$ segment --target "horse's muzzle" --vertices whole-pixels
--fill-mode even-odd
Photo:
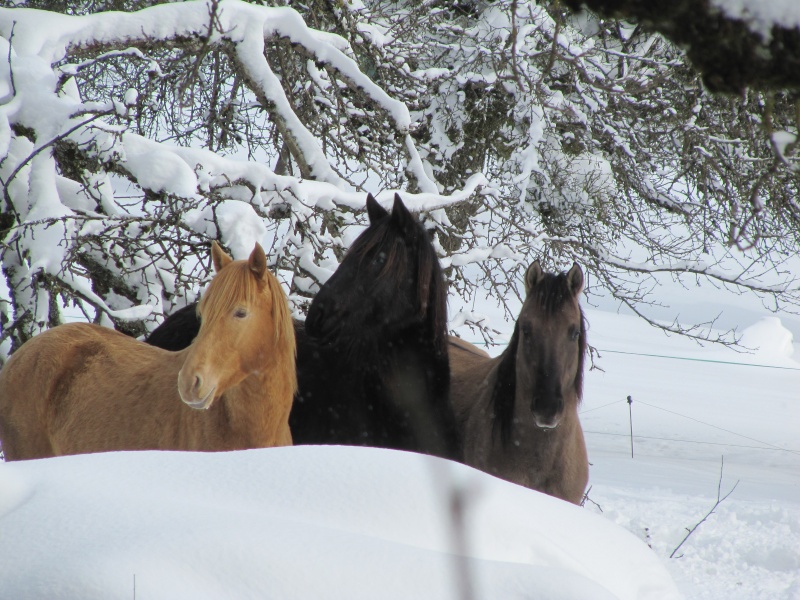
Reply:
[[[185,404],[194,409],[205,410],[209,408],[212,403],[214,399],[216,388],[213,388],[205,397],[199,398],[187,398],[181,393],[181,398]]]
[[[319,306],[311,306],[305,322],[305,332],[311,337],[323,341],[328,341],[334,337],[338,329],[338,323],[333,310],[327,310]]]
[[[182,401],[191,408],[202,410],[208,409],[215,398],[217,385],[213,385],[208,390],[204,384],[204,378],[197,374],[188,375],[182,368],[178,375],[178,391]],[[190,386],[186,376],[191,377],[191,384]]]
[[[539,419],[538,417],[534,416],[535,423],[538,428],[547,431],[556,429],[560,423],[560,415],[550,419]]]
[[[552,400],[544,407],[541,406],[541,402],[534,402],[531,408],[535,424],[538,428],[546,430],[555,429],[560,423],[564,410],[564,403],[563,399],[560,398]]]

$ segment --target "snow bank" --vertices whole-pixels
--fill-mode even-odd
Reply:
[[[776,317],[764,317],[756,323],[744,329],[742,333],[741,344],[745,347],[752,349],[757,357],[765,361],[779,363],[791,358],[794,352],[793,339],[792,333],[782,325],[780,318]]]
[[[459,582],[470,582],[476,598],[521,598],[664,599],[680,597],[669,575],[652,551],[632,534],[589,511],[488,476],[463,465],[410,453],[348,447],[296,447],[213,454],[165,452],[113,453],[0,464],[0,535],[4,549],[0,570],[0,598],[126,598],[159,598],[221,598],[459,599]],[[464,544],[456,543],[452,506],[454,489],[464,498]]]

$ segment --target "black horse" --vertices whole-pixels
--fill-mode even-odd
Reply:
[[[450,375],[446,329],[446,283],[428,234],[396,194],[391,215],[370,195],[366,198],[370,226],[356,239],[335,272],[312,301],[305,324],[296,320],[298,390],[289,420],[294,444],[337,444],[371,446],[415,451],[461,460],[462,454],[454,413],[449,402]],[[173,350],[188,346],[199,327],[192,305],[177,311],[149,336],[148,343]]]

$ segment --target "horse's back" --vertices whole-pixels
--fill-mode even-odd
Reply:
[[[495,360],[486,352],[467,342],[454,336],[449,336],[450,386],[450,394],[451,402],[459,418],[463,418],[463,414],[471,408],[483,391],[487,389],[486,380]]]
[[[197,335],[200,328],[200,322],[197,316],[197,304],[193,303],[176,311],[167,317],[146,339],[146,343],[171,351],[177,351],[182,350],[189,346]]]
[[[30,401],[43,400],[50,382],[69,371],[80,370],[82,351],[92,347],[98,348],[97,326],[82,323],[62,325],[48,330],[34,337],[21,346],[10,358],[0,373],[0,411],[4,414],[21,404],[15,399],[22,396]],[[41,398],[35,393],[40,391]]]
[[[484,455],[490,443],[492,431],[490,413],[491,386],[489,381],[497,375],[494,371],[499,359],[493,358],[487,353],[471,344],[453,336],[449,336],[450,380],[450,403],[455,413],[464,449],[464,462],[474,467],[486,470],[484,462],[475,458]]]
[[[24,343],[8,360],[0,371],[0,440],[2,444],[4,459],[8,461],[29,458],[37,458],[49,456],[53,453],[41,418],[46,412],[46,388],[43,373],[50,370],[52,361],[49,356],[42,356],[41,367],[37,370],[36,354],[40,346],[48,347],[48,343],[39,340],[46,332]]]
[[[74,323],[55,327],[29,340],[8,361],[0,374],[0,434],[6,459],[18,459],[116,449],[110,440],[115,435],[126,436],[125,444],[135,446],[134,430],[141,430],[136,411],[142,404],[135,401],[137,390],[149,380],[150,374],[169,363],[171,353],[148,346],[112,329],[85,323]],[[168,389],[169,381],[177,377],[177,370],[168,368],[169,374],[160,386]]]
[[[449,353],[457,352],[455,353],[465,352],[477,356],[485,358],[491,358],[491,356],[485,351],[457,336],[448,335]],[[452,362],[452,356],[451,358],[451,364]]]

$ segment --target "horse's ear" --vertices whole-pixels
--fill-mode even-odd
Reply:
[[[584,276],[581,267],[575,262],[567,275],[567,279],[569,287],[573,294],[576,296],[583,290],[584,282]]]
[[[394,202],[391,217],[391,222],[399,229],[404,232],[409,233],[414,230],[417,221],[404,204],[399,194],[395,193]]]
[[[222,249],[216,241],[213,240],[211,250],[212,260],[215,272],[218,272],[227,265],[232,262],[232,258],[227,254]]]
[[[370,192],[367,197],[366,204],[369,219],[371,223],[373,223],[382,218],[387,216],[388,212],[379,204]]]
[[[526,272],[524,280],[526,295],[530,293],[531,289],[535,287],[544,277],[544,273],[538,260],[529,266]]]
[[[248,264],[249,268],[258,279],[263,279],[267,270],[267,262],[265,252],[260,244],[256,242],[253,250],[248,260]]]

